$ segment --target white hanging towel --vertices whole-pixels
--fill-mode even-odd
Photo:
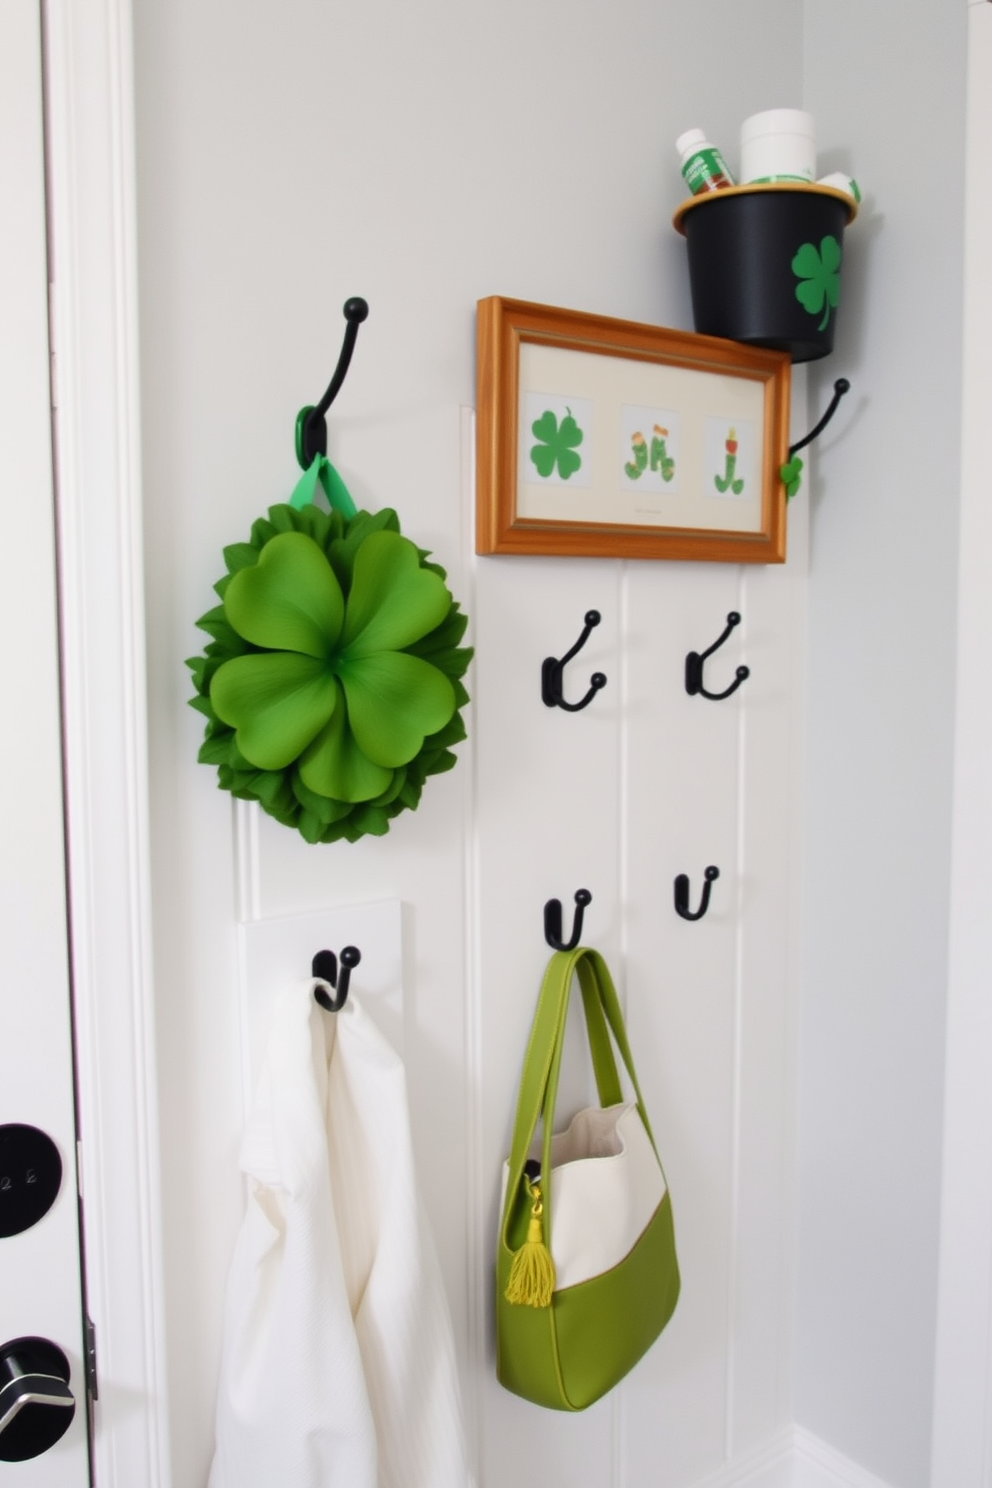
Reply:
[[[241,1164],[250,1181],[248,1208],[233,1258],[228,1288],[214,1458],[208,1488],[470,1488],[450,1318],[436,1255],[416,1191],[403,1065],[352,994],[339,1014],[324,1014],[312,995],[319,982],[308,981],[286,989],[275,1010],[263,1070],[243,1144]]]

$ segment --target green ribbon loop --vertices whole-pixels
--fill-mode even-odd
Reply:
[[[341,476],[326,457],[320,457],[320,465],[319,478],[330,506],[348,520],[357,515],[357,508]]]
[[[356,516],[357,508],[343,480],[326,456],[318,454],[298,482],[289,499],[289,505],[298,511],[314,501],[318,482],[322,488],[332,510],[337,510],[347,521]]]
[[[317,454],[309,466],[304,466],[302,436],[304,422],[313,409],[309,405],[300,410],[296,423],[295,440],[297,459],[305,471],[289,498],[289,505],[298,511],[314,501],[318,480],[332,510],[338,511],[347,521],[356,516],[357,508],[342,478],[325,455]]]

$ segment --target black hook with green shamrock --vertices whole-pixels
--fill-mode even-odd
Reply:
[[[804,461],[797,458],[798,451],[806,447],[822,433],[831,421],[843,397],[850,389],[850,381],[845,378],[840,378],[835,381],[832,399],[824,415],[809,433],[801,440],[790,446],[789,453],[789,460],[780,467],[780,478],[785,485],[787,499],[792,497],[799,491]]]

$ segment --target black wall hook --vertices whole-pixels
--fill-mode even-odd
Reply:
[[[750,675],[750,669],[745,665],[738,666],[736,670],[736,679],[724,692],[714,693],[707,691],[703,684],[703,667],[706,659],[722,646],[733,630],[741,621],[741,616],[737,611],[728,612],[726,628],[717,640],[703,653],[691,652],[687,654],[685,664],[685,689],[690,696],[700,695],[711,700],[721,700],[733,694],[737,689]]]
[[[335,988],[337,995],[333,1000],[322,986],[314,990],[315,1000],[330,1013],[340,1011],[347,999],[351,972],[361,961],[361,952],[355,946],[347,946],[340,952],[340,975],[338,971],[338,959],[332,951],[324,949],[315,954],[312,961],[312,976],[328,983]]]
[[[593,628],[601,623],[601,614],[594,609],[586,612],[584,628],[578,640],[562,658],[547,657],[542,664],[541,685],[542,699],[546,706],[558,707],[571,712],[580,711],[590,703],[597,692],[607,684],[607,677],[601,672],[594,672],[590,679],[590,687],[585,697],[578,703],[566,702],[563,695],[563,671],[568,662],[579,652],[586,642]]]
[[[544,907],[544,926],[545,938],[549,946],[555,950],[571,951],[577,947],[581,938],[584,910],[591,902],[592,896],[589,890],[581,889],[573,895],[576,908],[574,913],[572,935],[567,943],[562,941],[562,905],[560,900],[554,899],[547,901]]]
[[[318,454],[327,455],[327,428],[325,416],[343,384],[349,368],[360,324],[369,316],[369,305],[362,297],[353,297],[344,304],[343,311],[347,323],[338,363],[328,388],[317,405],[305,410],[300,430],[300,464],[307,469]]]
[[[794,458],[798,451],[804,448],[816,439],[825,429],[832,419],[842,398],[850,389],[850,381],[845,378],[840,378],[835,381],[832,399],[824,415],[809,434],[789,448],[789,456],[790,460]]]
[[[677,913],[684,919],[693,921],[701,919],[708,910],[712,883],[719,877],[719,868],[711,864],[704,871],[704,884],[699,909],[693,912],[689,910],[689,877],[683,873],[674,879],[674,902]]]

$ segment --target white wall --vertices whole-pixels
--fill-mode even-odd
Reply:
[[[992,1000],[992,944],[988,932],[992,866],[987,846],[992,838],[992,703],[988,672],[988,555],[992,541],[992,522],[986,452],[989,408],[992,404],[992,292],[987,271],[992,248],[992,185],[983,166],[992,148],[992,11],[986,0],[969,3],[969,58],[964,365],[958,660],[950,965],[948,1002],[942,1217],[932,1488],[984,1488],[992,1468],[988,1427],[992,1324],[992,1174],[987,1158],[992,1127]]]
[[[824,167],[853,170],[868,193],[866,209],[849,236],[836,353],[811,382],[811,407],[824,400],[835,375],[849,375],[854,390],[814,459],[811,543],[805,966],[800,1077],[800,1224],[796,1402],[799,1421],[898,1488],[920,1488],[928,1482],[933,1381],[948,914],[959,456],[966,6],[935,0],[865,5],[845,0],[805,0],[805,102],[817,118]]]
[[[722,0],[707,9],[651,2],[470,6],[451,0],[386,6],[138,2],[136,10],[138,161],[156,933],[175,1488],[202,1484],[209,1456],[223,1280],[242,1202],[235,1161],[241,1118],[235,918],[395,895],[408,907],[406,1051],[424,1184],[447,1270],[484,1483],[682,1488],[789,1419],[791,1141],[792,789],[798,759],[792,727],[802,648],[803,508],[793,516],[793,562],[786,570],[495,559],[472,563],[461,407],[474,402],[474,301],[493,292],[673,325],[690,323],[683,246],[668,223],[680,195],[672,139],[698,122],[733,153],[739,120],[770,102],[799,102],[800,8],[790,0]],[[455,773],[430,783],[422,807],[382,840],[313,850],[265,818],[254,844],[232,831],[231,804],[195,759],[199,731],[181,661],[201,644],[191,621],[208,606],[223,547],[289,488],[295,411],[322,391],[338,352],[343,299],[360,292],[373,308],[331,425],[332,451],[360,503],[398,505],[406,527],[446,565],[476,624],[473,742]],[[596,892],[588,934],[615,957],[668,1146],[688,1283],[674,1330],[623,1392],[576,1421],[547,1416],[495,1390],[486,1333],[494,1186],[542,959],[541,902],[587,883]],[[743,609],[753,678],[734,708],[687,700],[678,673],[686,649],[710,642],[733,606]],[[602,663],[612,685],[588,715],[549,715],[536,697],[540,658],[568,646],[592,603],[605,622],[580,676]],[[687,927],[671,913],[671,877],[714,860],[727,865],[711,920]],[[259,875],[255,905],[238,903],[236,861]]]

